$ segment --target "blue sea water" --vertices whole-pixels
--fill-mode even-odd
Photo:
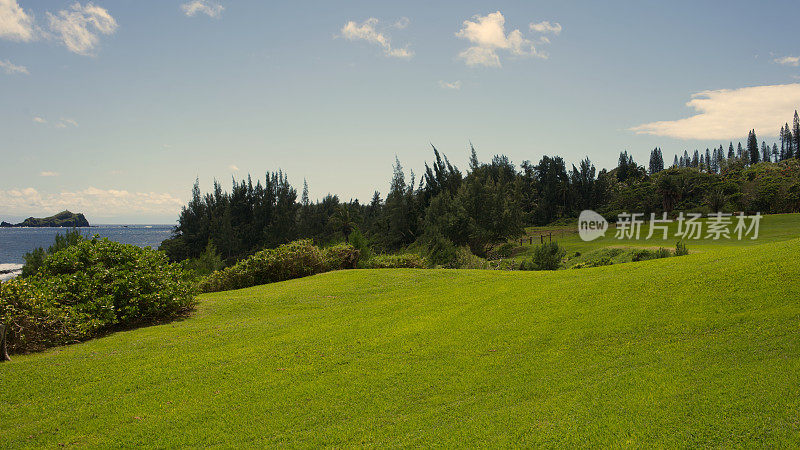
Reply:
[[[64,228],[0,228],[0,271],[18,270],[24,262],[24,254],[40,247],[47,248],[52,244],[56,235],[64,233],[70,229]],[[125,244],[132,244],[137,246],[157,248],[162,241],[170,237],[174,227],[170,225],[99,225],[91,227],[78,229],[86,236],[91,237],[95,235]],[[0,274],[0,279],[6,279],[16,274],[14,273]]]

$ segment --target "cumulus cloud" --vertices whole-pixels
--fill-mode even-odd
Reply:
[[[89,188],[77,191],[64,191],[52,194],[42,193],[31,187],[6,190],[0,190],[0,210],[10,215],[23,215],[50,213],[67,209],[75,211],[80,211],[90,216],[101,217],[109,217],[117,215],[177,215],[184,201],[167,193],[145,192],[131,192],[124,190]]]
[[[30,74],[27,68],[23,66],[16,65],[12,63],[8,60],[0,60],[0,67],[5,73],[10,75],[15,74]]]
[[[52,171],[42,171],[41,173],[40,171],[40,176],[45,177],[54,177],[60,175],[56,172]]]
[[[90,2],[83,6],[77,2],[68,9],[59,11],[56,15],[47,11],[50,29],[54,34],[55,38],[59,40],[71,51],[81,55],[92,56],[100,40],[98,34],[109,35],[114,33],[118,27],[116,20],[104,8],[96,6]]]
[[[647,123],[629,128],[638,134],[645,134],[683,139],[718,140],[743,137],[751,129],[755,129],[758,135],[775,136],[781,125],[791,118],[800,103],[800,83],[793,84],[759,86],[736,89],[708,90],[693,94],[691,100],[686,105],[698,113],[690,117],[671,121],[662,121]]]
[[[785,65],[789,66],[796,67],[800,66],[800,56],[784,56],[786,57],[781,57],[773,59],[773,63],[774,62],[781,65]]]
[[[438,83],[440,87],[444,89],[455,90],[460,90],[462,85],[461,81],[457,80],[452,82],[448,82],[440,80]]]
[[[19,5],[16,0],[0,0],[0,38],[24,42],[28,42],[36,39],[36,30],[33,17],[22,9]]]
[[[470,20],[465,20],[462,24],[462,28],[456,33],[457,37],[468,40],[473,45],[459,53],[458,57],[463,60],[469,66],[501,67],[499,51],[505,51],[515,56],[547,58],[547,54],[538,50],[532,40],[525,38],[518,28],[506,34],[505,27],[505,18],[500,11],[483,16],[477,15]]]
[[[386,56],[404,59],[410,59],[415,54],[406,47],[404,48],[397,48],[392,46],[390,37],[377,30],[376,27],[379,23],[378,19],[374,18],[370,18],[359,24],[353,21],[349,21],[340,29],[341,37],[351,41],[363,40],[382,48]]]
[[[47,122],[47,120],[41,117],[40,117],[37,116],[32,119],[34,123],[46,124]]]
[[[221,4],[206,0],[193,0],[195,1],[188,2],[181,5],[181,9],[184,11],[185,15],[191,17],[200,14],[204,14],[211,18],[219,18],[224,8]]]
[[[551,33],[555,35],[559,35],[562,31],[562,27],[560,23],[554,23],[552,24],[548,21],[544,21],[537,23],[531,23],[529,27],[533,31],[544,34]]]
[[[237,166],[233,164],[232,163],[229,167],[230,170],[235,171],[239,171],[239,170],[238,166]]]

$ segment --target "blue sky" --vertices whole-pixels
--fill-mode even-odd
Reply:
[[[265,172],[283,169],[298,189],[307,178],[313,199],[335,192],[343,199],[368,199],[375,188],[385,194],[396,154],[406,168],[419,174],[434,144],[459,166],[465,167],[470,139],[484,161],[501,152],[517,163],[557,154],[571,164],[588,155],[598,167],[614,167],[620,150],[628,150],[644,165],[651,149],[660,145],[669,161],[675,153],[744,139],[750,127],[770,143],[800,103],[800,41],[796,36],[799,2],[534,2],[388,2],[150,1],[52,1],[0,0],[0,207],[0,219],[49,214],[65,208],[83,212],[96,223],[173,223],[197,176],[206,191],[216,177],[228,188],[231,176],[263,178]]]

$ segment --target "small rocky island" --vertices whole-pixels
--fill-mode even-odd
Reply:
[[[88,221],[82,213],[75,214],[69,211],[63,211],[53,216],[42,218],[38,218],[30,217],[18,224],[12,224],[4,221],[0,223],[0,227],[67,227],[71,228],[84,227],[89,227],[90,225]]]

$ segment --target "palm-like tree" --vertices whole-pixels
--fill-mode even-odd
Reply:
[[[330,220],[330,224],[334,230],[340,232],[344,235],[346,243],[349,243],[349,236],[354,231],[356,224],[351,215],[349,208],[342,204]]]

